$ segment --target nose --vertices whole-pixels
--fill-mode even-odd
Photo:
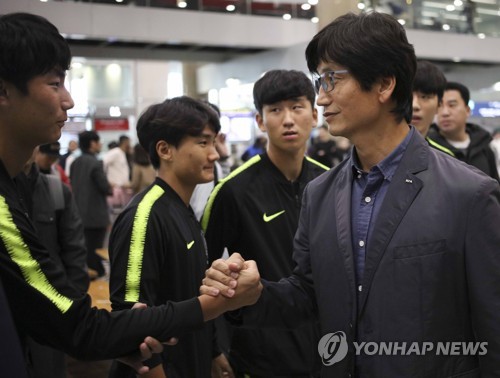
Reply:
[[[444,116],[448,116],[449,114],[449,110],[447,106],[443,104],[441,104],[438,109],[438,116],[442,117]]]
[[[208,157],[209,161],[213,162],[217,160],[219,160],[220,156],[216,148],[214,144],[210,149]]]
[[[284,117],[283,124],[285,125],[289,125],[289,126],[294,124],[293,114],[291,109],[285,109],[284,112]]]
[[[74,105],[75,105],[71,95],[68,90],[64,87],[61,100],[61,104],[62,108],[66,111],[74,107]]]
[[[420,110],[420,107],[418,95],[414,94],[413,96],[413,100],[412,104],[413,110]]]
[[[331,101],[330,96],[325,92],[321,86],[320,87],[317,97],[316,102],[316,104],[319,106],[328,106]]]

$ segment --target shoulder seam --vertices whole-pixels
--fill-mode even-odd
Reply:
[[[220,180],[214,188],[211,193],[208,200],[202,217],[201,224],[203,230],[205,233],[208,226],[208,223],[213,204],[218,193],[221,189],[224,184],[241,173],[262,160],[259,154],[250,159],[242,165],[236,169],[227,176]]]

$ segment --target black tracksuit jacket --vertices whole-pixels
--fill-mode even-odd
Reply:
[[[238,252],[246,259],[256,260],[261,277],[271,281],[277,281],[292,274],[292,261],[293,239],[298,223],[302,194],[306,185],[313,179],[325,172],[328,168],[307,157],[304,158],[300,176],[294,183],[287,180],[265,153],[254,157],[222,180],[214,189],[208,201],[202,221],[208,247],[210,262],[221,257],[225,246],[230,253]],[[310,324],[294,330],[280,329],[230,329],[232,336],[230,351],[230,362],[241,372],[267,377],[280,376],[306,375],[316,367],[317,355],[318,327],[314,324]]]
[[[188,300],[199,295],[199,289],[207,267],[207,255],[205,241],[199,224],[191,208],[187,206],[173,189],[162,179],[156,178],[155,182],[136,196],[115,221],[109,243],[109,252],[111,265],[110,286],[110,294],[113,310],[119,310],[132,307],[135,302],[141,302],[151,306],[164,304],[169,301],[178,302]],[[174,335],[179,339],[177,346],[166,346],[162,357],[165,371],[168,378],[184,377],[203,378],[210,377],[211,362],[213,357],[212,342],[213,327],[210,323],[205,326],[190,330],[181,330]],[[122,364],[110,377],[122,378],[130,376],[135,377],[134,371]],[[151,367],[161,362],[159,358],[151,362]]]

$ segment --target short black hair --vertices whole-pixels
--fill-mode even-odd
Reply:
[[[36,76],[43,75],[54,69],[65,71],[69,69],[71,61],[71,53],[67,42],[61,35],[56,27],[46,19],[40,16],[27,13],[13,13],[0,16],[0,78],[12,84],[23,94],[28,94],[27,83]]]
[[[126,135],[121,135],[119,136],[118,145],[121,145],[124,141],[128,141],[131,139]]]
[[[445,91],[450,90],[457,90],[460,94],[466,106],[468,106],[470,99],[470,92],[468,88],[464,85],[460,83],[456,82],[448,82],[446,86]]]
[[[176,147],[180,144],[181,140],[187,136],[199,136],[207,125],[217,134],[220,130],[220,123],[219,118],[215,111],[208,105],[201,101],[186,96],[176,97],[177,98],[168,99],[161,103],[155,104],[149,107],[140,117],[137,124],[137,133],[139,141],[143,148],[148,152],[151,162],[155,168],[159,168],[160,161],[156,151],[156,144],[162,140]]]
[[[409,43],[404,29],[394,17],[387,14],[375,12],[358,14],[350,13],[340,16],[316,34],[306,48],[306,57],[308,69],[313,73],[317,73],[317,68],[321,62],[334,62],[345,67],[358,82],[363,90],[369,91],[378,79],[394,76],[396,80],[396,85],[391,98],[397,103],[392,111],[395,115],[396,121],[400,122],[403,118],[410,123],[412,107],[412,87],[416,69],[416,58],[413,46]]]
[[[434,64],[428,61],[417,61],[417,68],[413,85],[413,92],[420,92],[427,95],[437,95],[439,104],[441,103],[443,96],[444,91],[447,84],[446,78],[443,72]]]
[[[305,96],[310,103],[312,108],[314,108],[315,94],[314,88],[311,80],[307,75],[300,71],[292,70],[272,70],[265,73],[254,85],[253,92],[254,104],[257,111],[261,114],[263,106],[273,104],[281,101],[288,100]]]
[[[85,132],[81,132],[78,136],[80,149],[84,152],[88,152],[92,141],[96,141],[96,142],[100,141],[100,138],[98,134],[94,131],[83,131]]]

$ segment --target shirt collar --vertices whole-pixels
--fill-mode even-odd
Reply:
[[[385,179],[389,181],[391,180],[400,162],[405,151],[408,146],[411,139],[414,133],[415,128],[413,126],[409,125],[410,130],[402,142],[385,158],[375,166],[371,170],[370,172],[381,172]],[[355,146],[351,150],[351,158],[353,174],[356,176],[363,173],[359,160],[355,151]]]

